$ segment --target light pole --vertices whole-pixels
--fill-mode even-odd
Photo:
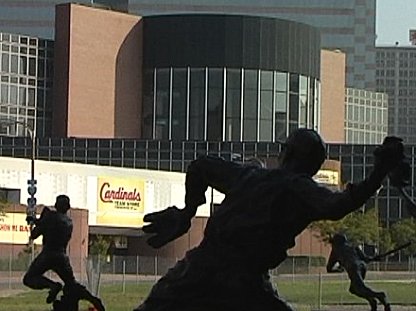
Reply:
[[[33,227],[36,214],[36,201],[35,195],[37,190],[36,185],[37,182],[35,178],[35,162],[36,142],[35,131],[26,123],[22,121],[17,120],[5,119],[0,119],[0,126],[10,127],[10,126],[19,124],[22,125],[29,134],[29,137],[31,141],[31,161],[30,178],[27,182],[28,186],[28,192],[30,196],[27,200],[27,212],[26,210],[27,217],[26,219],[28,224],[30,227],[30,232],[32,232]],[[32,262],[34,257],[34,244],[32,240],[30,244],[31,250],[31,256]]]

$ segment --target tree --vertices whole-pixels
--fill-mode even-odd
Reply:
[[[0,197],[0,216],[4,216],[5,210],[6,210],[8,206],[10,206],[11,203],[5,198],[4,197]]]
[[[87,271],[88,287],[91,292],[95,295],[97,295],[99,290],[101,273],[104,262],[102,259],[107,255],[110,246],[112,241],[110,237],[100,235],[96,235],[90,240],[89,247],[89,257],[87,263]]]
[[[322,221],[314,222],[310,227],[317,232],[317,237],[324,242],[328,242],[330,237],[337,232],[341,232],[347,235],[348,239],[355,244],[375,244],[378,240],[378,233],[379,229],[378,220],[376,209],[372,208],[365,211],[366,212],[358,211],[354,212],[337,221]]]
[[[408,218],[406,219],[402,219],[391,226],[391,234],[393,242],[396,247],[404,244],[410,241],[412,244],[407,248],[402,251],[404,255],[412,255],[416,253],[416,221],[412,218]]]
[[[100,235],[96,235],[95,237],[91,239],[91,242],[89,248],[89,254],[101,257],[105,257],[106,256],[111,243],[111,239],[107,237]]]
[[[379,238],[378,242],[379,242],[378,248],[379,248],[378,252],[381,253],[387,252],[388,251],[394,248],[395,244],[392,239],[391,232],[391,230],[387,228],[380,228],[379,233]]]

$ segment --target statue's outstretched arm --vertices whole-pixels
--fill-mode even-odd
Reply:
[[[389,172],[394,169],[400,164],[404,157],[401,139],[394,137],[387,137],[381,146],[377,147],[374,153],[375,161],[373,170],[370,173],[363,181],[356,183],[348,184],[344,191],[334,191],[327,188],[314,185],[310,181],[308,186],[306,179],[300,180],[293,187],[295,191],[302,192],[298,195],[304,200],[306,206],[310,207],[314,220],[321,220],[325,219],[332,220],[338,220],[361,207],[381,186],[382,182]]]
[[[245,171],[253,170],[257,168],[244,166],[240,164],[228,161],[218,157],[204,156],[192,162],[188,168],[185,186],[186,190],[185,199],[185,207],[180,209],[175,206],[171,206],[163,210],[145,215],[144,221],[150,223],[143,227],[143,232],[153,235],[147,240],[148,244],[155,248],[159,248],[181,236],[187,232],[191,225],[191,219],[196,213],[198,207],[206,202],[205,193],[209,186],[225,194],[227,194],[237,181],[238,182]]]
[[[47,207],[45,206],[41,213],[40,217],[38,218],[33,219],[33,222],[35,225],[32,230],[29,238],[30,240],[34,240],[36,239],[43,234],[45,228],[48,224],[48,214],[52,211]]]

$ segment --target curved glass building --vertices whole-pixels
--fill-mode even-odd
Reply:
[[[316,28],[300,23],[272,18],[232,15],[199,15],[173,15],[144,17],[143,37],[144,47],[143,63],[144,73],[143,98],[143,137],[150,139],[228,141],[262,141],[273,142],[285,138],[289,132],[298,127],[319,128],[320,52],[320,35]]]

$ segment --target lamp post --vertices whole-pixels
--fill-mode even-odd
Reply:
[[[37,182],[35,178],[35,162],[36,142],[35,131],[28,125],[23,121],[7,119],[0,119],[0,126],[4,126],[9,127],[13,125],[18,125],[16,124],[22,125],[29,134],[29,137],[31,141],[31,160],[30,179],[27,181],[28,185],[28,192],[30,196],[27,200],[27,212],[26,210],[27,218],[27,222],[30,227],[30,232],[32,232],[35,217],[36,217],[36,200],[35,196],[36,190],[36,184]],[[31,259],[33,262],[34,254],[34,244],[35,243],[31,242]]]

